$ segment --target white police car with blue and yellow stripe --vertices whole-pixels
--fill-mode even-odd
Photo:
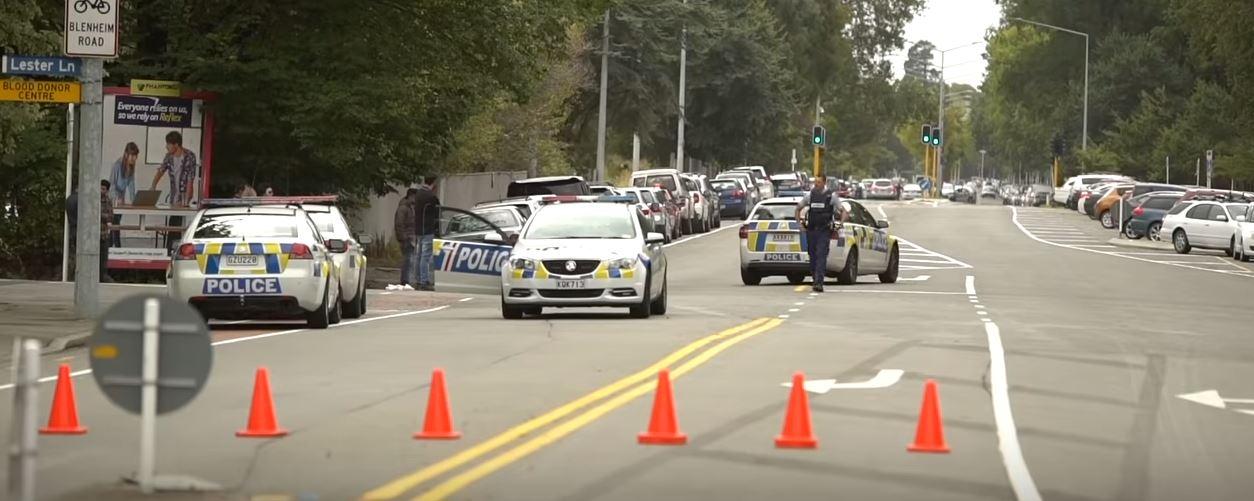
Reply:
[[[182,241],[175,250],[167,277],[168,292],[171,297],[188,302],[207,319],[305,319],[312,328],[323,328],[340,321],[339,280],[340,274],[332,257],[332,249],[345,243],[338,240],[324,240],[305,211],[298,206],[276,206],[274,200],[266,200],[263,207],[240,202],[236,206],[204,208],[193,217]]]
[[[649,231],[653,225],[628,198],[602,197],[599,202],[573,201],[545,205],[528,220],[510,253],[485,255],[479,262],[501,267],[502,315],[513,320],[527,314],[539,315],[544,307],[628,307],[633,317],[645,318],[653,314],[665,314],[667,307],[667,263],[662,247],[664,235]]]
[[[785,275],[792,284],[801,284],[811,275],[807,247],[807,235],[796,220],[795,213],[800,197],[771,198],[758,204],[746,222],[739,228],[741,281],[746,285],[759,285],[764,277]],[[860,275],[877,275],[882,283],[894,283],[897,279],[899,268],[899,253],[897,239],[887,232],[888,222],[875,220],[862,205],[855,201],[841,200],[841,207],[848,219],[830,233],[830,245],[826,266],[827,278],[836,278],[841,285],[855,283]]]

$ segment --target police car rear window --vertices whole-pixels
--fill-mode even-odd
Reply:
[[[336,215],[329,212],[311,212],[309,214],[319,232],[328,238],[335,237],[341,237],[350,235],[348,229],[344,224],[341,218]]]
[[[267,214],[207,214],[201,218],[193,234],[193,238],[200,239],[235,238],[295,238],[301,236],[298,227],[299,220],[294,216]]]
[[[751,220],[795,220],[795,215],[796,205],[792,204],[773,204],[771,205],[762,205],[757,208],[752,216]]]

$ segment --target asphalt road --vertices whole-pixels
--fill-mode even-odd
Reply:
[[[865,276],[857,286],[831,286],[819,296],[774,278],[755,288],[739,284],[735,227],[669,247],[671,312],[642,322],[615,311],[581,310],[520,321],[503,321],[495,296],[375,295],[394,304],[369,319],[320,332],[281,325],[220,327],[211,382],[190,406],[159,420],[158,471],[194,475],[227,487],[210,499],[275,495],[306,499],[686,499],[1249,499],[1254,486],[1248,467],[1254,455],[1254,400],[1254,351],[1250,309],[1251,273],[1232,273],[1046,241],[1018,220],[1055,217],[1088,232],[1083,216],[1045,209],[1013,209],[983,204],[868,203],[888,216],[903,242],[903,279],[890,286]],[[89,376],[75,379],[85,436],[40,438],[40,499],[120,499],[134,495],[117,480],[135,469],[138,420],[107,404]],[[797,370],[811,379],[864,382],[886,368],[905,371],[897,384],[877,389],[838,389],[810,395],[817,450],[775,449],[789,390],[781,386]],[[682,446],[641,446],[635,440],[649,421],[655,375],[661,366],[672,369],[680,425],[690,442]],[[246,419],[255,367],[270,368],[280,422],[292,434],[273,440],[235,438]],[[431,442],[410,439],[420,425],[431,369],[446,370],[459,441]],[[950,454],[909,453],[926,378],[937,380]],[[55,357],[85,369],[84,353],[68,352]],[[0,394],[0,425],[9,426],[10,402]],[[53,386],[40,393],[44,417]]]

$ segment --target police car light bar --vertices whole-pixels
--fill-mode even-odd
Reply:
[[[338,199],[338,195],[319,195],[317,196],[296,196],[262,197],[220,198],[212,198],[204,199],[202,205],[206,207],[221,207],[244,206],[271,205],[329,204],[335,204]]]

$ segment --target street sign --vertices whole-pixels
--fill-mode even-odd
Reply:
[[[0,79],[0,101],[11,101],[57,103],[76,103],[81,101],[81,85],[76,82],[46,81],[11,79]]]
[[[181,83],[176,81],[132,79],[130,85],[132,95],[154,96],[167,97],[179,97],[181,94]]]
[[[930,178],[924,177],[919,183],[922,190],[926,191],[931,189],[932,185]]]
[[[65,24],[64,53],[69,56],[108,58],[115,58],[118,54],[118,16],[121,0],[65,0]]]
[[[6,55],[0,57],[0,69],[4,74],[17,75],[67,77],[78,77],[81,73],[81,60],[77,58],[52,56],[15,56]]]
[[[156,396],[156,412],[162,414],[177,410],[191,401],[204,386],[212,365],[212,350],[207,326],[199,313],[186,304],[164,296],[148,296],[140,295],[126,298],[108,310],[99,321],[89,342],[89,357],[94,379],[111,402],[127,411],[137,414],[141,412],[141,397],[144,342],[144,318],[147,299],[155,298],[159,317],[156,326],[157,353]]]

